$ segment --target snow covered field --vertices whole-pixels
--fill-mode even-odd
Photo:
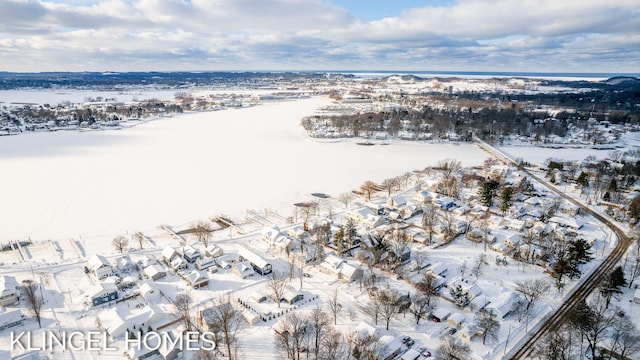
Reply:
[[[349,140],[326,143],[315,142],[304,135],[299,120],[330,101],[327,97],[318,97],[292,102],[273,103],[245,109],[186,114],[157,120],[129,129],[117,131],[36,133],[0,138],[0,166],[3,176],[0,182],[3,192],[0,208],[3,229],[0,242],[30,237],[34,240],[81,238],[89,244],[90,238],[107,245],[117,234],[154,228],[161,224],[182,225],[223,213],[241,218],[247,209],[271,208],[286,216],[291,212],[294,202],[308,200],[311,192],[323,192],[334,196],[358,187],[366,180],[376,181],[435,164],[439,159],[452,158],[461,160],[463,166],[482,164],[487,155],[474,145],[433,144],[410,142],[393,142],[389,145],[360,146]]]

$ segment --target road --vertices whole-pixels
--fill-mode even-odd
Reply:
[[[558,328],[565,322],[566,316],[579,302],[585,299],[598,285],[604,277],[611,272],[620,261],[633,242],[623,229],[602,214],[594,211],[581,201],[572,197],[561,191],[543,178],[522,167],[522,169],[527,175],[536,180],[561,197],[580,207],[581,211],[589,214],[607,226],[617,235],[619,240],[616,246],[608,256],[578,286],[574,288],[564,303],[547,319],[529,332],[526,338],[518,343],[505,355],[504,359],[530,359],[536,345],[548,333]],[[497,158],[518,166],[519,164],[487,143],[476,139],[479,146]]]

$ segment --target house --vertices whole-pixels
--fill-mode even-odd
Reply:
[[[389,197],[386,202],[386,203],[389,207],[398,209],[399,208],[407,205],[407,200],[402,196],[397,196],[393,197]]]
[[[418,203],[423,204],[427,202],[432,200],[435,197],[433,193],[429,190],[422,190],[418,192],[417,192],[413,199]]]
[[[88,262],[90,271],[95,275],[97,279],[101,280],[110,276],[114,273],[111,265],[105,257],[97,254],[91,257]]]
[[[376,204],[371,202],[368,202],[364,204],[365,208],[367,208],[372,211],[372,214],[375,215],[384,215],[385,211],[385,207],[384,206],[380,204]]]
[[[202,256],[199,250],[189,245],[185,245],[179,249],[180,254],[184,259],[190,263],[193,263],[202,257]]]
[[[195,265],[196,269],[201,270],[205,270],[209,268],[210,267],[215,266],[216,263],[213,257],[206,256],[195,261]]]
[[[205,248],[205,255],[209,257],[216,258],[221,256],[225,254],[224,253],[223,249],[218,246],[214,244],[211,244]]]
[[[433,275],[442,276],[444,277],[447,274],[448,270],[447,265],[441,262],[437,262],[433,264],[426,270],[429,272],[433,274]]]
[[[175,271],[181,271],[187,269],[187,261],[177,255],[173,257],[173,260],[171,260],[170,265]]]
[[[111,307],[98,314],[98,318],[102,324],[103,328],[108,332],[110,338],[113,340],[120,337],[126,336],[127,332],[136,334],[141,330],[146,331],[148,327],[156,328],[164,328],[176,319],[165,315],[167,314],[156,304],[150,303],[141,308],[133,308],[131,309],[119,307]]]
[[[0,307],[2,307],[16,303],[19,301],[18,285],[17,281],[14,276],[4,275],[0,277]]]
[[[157,303],[160,299],[160,291],[155,288],[152,284],[150,280],[146,280],[139,284],[140,295],[149,303]]]
[[[130,272],[135,270],[136,269],[136,265],[135,264],[128,255],[125,255],[118,258],[114,261],[115,267],[121,272]]]
[[[525,222],[523,220],[519,220],[513,219],[507,224],[508,229],[515,231],[520,231],[524,230],[525,226]]]
[[[143,271],[147,277],[147,278],[151,279],[155,281],[166,276],[166,272],[163,266],[162,266],[158,264],[151,264],[148,266],[144,267]]]
[[[242,315],[245,321],[250,325],[254,325],[257,323],[261,320],[260,316],[253,312],[247,309],[246,309],[242,311]]]
[[[416,360],[420,358],[421,357],[421,353],[417,350],[413,348],[409,348],[405,353],[401,355],[400,360]]]
[[[474,299],[478,296],[482,294],[482,288],[476,284],[473,284],[470,286],[463,284],[462,289],[464,293],[470,301]]]
[[[285,291],[280,300],[280,302],[285,302],[291,305],[292,305],[301,300],[305,297],[304,296],[302,292],[294,289],[290,287],[288,287]]]
[[[582,228],[584,224],[581,222],[573,218],[569,218],[569,219],[561,217],[555,216],[554,216],[548,219],[549,224],[550,223],[555,224],[560,227],[568,228],[574,230],[578,230]]]
[[[379,340],[381,347],[378,353],[378,359],[383,360],[389,360],[394,359],[399,356],[402,351],[404,347],[400,340],[391,335],[382,335]]]
[[[190,286],[195,289],[208,285],[209,278],[198,271],[197,270],[193,270],[192,272],[187,275],[186,279]]]
[[[159,353],[163,360],[173,360],[177,359],[179,354],[184,346],[180,343],[183,341],[181,333],[176,329],[174,329],[166,332],[160,333],[160,338],[166,340],[161,342],[160,348],[158,349]]]
[[[167,263],[171,263],[172,259],[178,255],[175,249],[169,246],[168,246],[164,248],[161,253],[163,258]]]
[[[521,239],[519,235],[515,234],[511,234],[511,235],[507,237],[504,241],[505,245],[506,245],[512,248],[518,247],[518,246],[520,243]]]
[[[579,214],[580,208],[580,207],[574,204],[570,203],[562,203],[564,204],[560,205],[559,211],[562,213],[573,217]]]
[[[408,219],[412,217],[422,213],[423,211],[422,207],[419,206],[414,204],[407,204],[407,205],[401,208],[400,211],[401,216],[402,215],[403,219]]]
[[[442,209],[445,210],[449,210],[456,206],[455,202],[452,198],[448,197],[445,197],[438,199],[434,202]]]
[[[504,253],[506,252],[508,248],[507,245],[501,242],[500,242],[492,245],[491,248],[492,250],[500,253]]]
[[[483,310],[486,306],[490,304],[490,300],[486,295],[482,294],[476,297],[470,302],[469,306],[472,311],[479,311]]]
[[[465,321],[465,316],[461,313],[454,313],[447,319],[447,323],[456,329],[460,329],[462,325]]]
[[[97,306],[114,301],[118,299],[118,293],[117,288],[115,284],[107,283],[99,283],[99,284],[90,288],[86,293],[87,301],[91,303],[92,306]]]
[[[431,319],[436,322],[442,322],[447,320],[451,314],[451,312],[450,311],[443,308],[438,308],[431,313],[430,316]]]
[[[339,272],[339,279],[348,282],[352,282],[361,279],[363,276],[363,271],[360,267],[346,263],[343,263]]]
[[[518,295],[513,291],[509,291],[503,293],[486,307],[486,310],[495,317],[503,319],[510,313],[514,310],[519,301]]]
[[[476,326],[474,325],[464,324],[460,330],[457,333],[460,338],[466,342],[470,342],[474,337],[478,335],[478,331]]]
[[[271,247],[284,251],[292,246],[293,240],[284,234],[280,231],[279,227],[276,226],[263,229],[261,239]]]
[[[253,292],[252,292],[249,299],[258,303],[261,303],[266,301],[269,299],[268,295],[261,291],[257,290]]]
[[[249,261],[253,268],[257,272],[261,275],[266,275],[272,273],[272,265],[260,256],[246,248],[241,248],[238,254],[240,260],[244,260]]]
[[[241,279],[243,279],[243,280],[255,275],[255,272],[253,267],[250,262],[246,261],[242,261],[236,263],[232,265],[232,272]]]
[[[12,310],[3,309],[0,313],[0,331],[17,326],[21,326],[24,320],[24,316],[22,315],[22,311],[18,309]]]

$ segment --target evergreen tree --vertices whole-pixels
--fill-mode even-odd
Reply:
[[[579,185],[584,188],[588,187],[589,185],[589,175],[583,171],[584,172],[581,172],[576,181],[578,185]]]
[[[478,194],[480,198],[481,203],[486,206],[492,206],[494,198],[496,194],[496,191],[499,185],[498,181],[494,180],[485,180],[480,186],[478,190]]]
[[[623,293],[620,288],[626,286],[627,283],[624,277],[624,272],[621,266],[617,266],[605,279],[605,280],[601,286],[600,291],[605,298],[606,299],[605,308],[609,307],[611,300],[611,298],[615,295]]]
[[[501,204],[500,211],[501,209],[503,216],[507,210],[511,207],[513,196],[513,189],[509,186],[505,186],[501,194]]]

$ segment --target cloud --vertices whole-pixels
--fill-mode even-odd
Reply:
[[[0,3],[0,63],[5,71],[80,70],[125,70],[316,69],[356,68],[369,69],[488,70],[565,71],[568,66],[574,71],[635,71],[633,57],[638,55],[640,28],[640,0],[620,0],[613,3],[590,0],[577,1],[541,0],[459,0],[445,5],[406,9],[399,15],[362,23],[357,15],[326,0],[169,0],[5,0]]]

